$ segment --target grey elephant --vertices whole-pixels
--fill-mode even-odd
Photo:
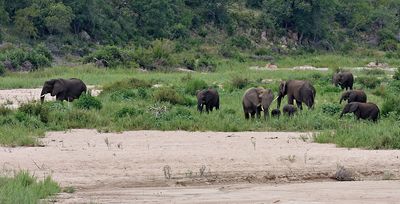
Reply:
[[[286,104],[283,108],[282,113],[283,111],[283,114],[288,116],[292,116],[297,112],[297,108],[293,105],[289,104]]]
[[[340,99],[340,103],[344,100],[346,101],[347,99],[348,103],[355,102],[359,102],[366,103],[367,101],[367,96],[364,91],[360,90],[351,90],[349,91],[345,91],[342,95]]]
[[[380,115],[380,111],[377,105],[373,103],[364,103],[356,102],[352,102],[347,104],[346,105],[340,115],[340,119],[344,114],[349,113],[354,113],[357,119],[368,119],[374,121],[375,123]]]
[[[201,113],[203,110],[204,105],[206,108],[206,112],[212,111],[214,107],[217,111],[219,109],[220,105],[218,92],[215,89],[209,88],[197,92],[198,110]]]
[[[66,100],[71,102],[75,99],[79,98],[82,93],[86,93],[87,89],[87,88],[84,82],[79,79],[73,78],[67,79],[63,79],[59,78],[61,79],[52,79],[45,82],[42,89],[40,96],[41,102],[43,103],[46,94],[50,92],[51,96],[56,96],[56,100],[60,100],[61,101]]]
[[[242,102],[244,113],[246,119],[249,119],[250,114],[253,119],[255,115],[259,118],[260,118],[262,110],[264,112],[264,116],[265,120],[269,115],[269,108],[271,104],[273,101],[274,96],[272,90],[268,89],[260,88],[251,88],[247,90],[243,96]]]
[[[271,112],[271,116],[274,117],[275,117],[279,118],[281,114],[281,111],[278,109],[273,109]]]
[[[286,94],[288,97],[288,104],[294,105],[293,104],[293,100],[296,100],[297,107],[301,110],[302,110],[302,103],[305,103],[308,107],[309,109],[313,108],[316,94],[316,90],[315,89],[310,82],[301,80],[290,80],[286,81],[282,81],[280,84],[279,89],[278,102],[277,107],[279,110],[281,103],[281,99],[285,97]]]
[[[344,89],[348,90],[348,89],[352,90],[353,88],[354,78],[352,73],[347,71],[343,72],[339,72],[334,74],[332,79],[332,83],[336,86],[340,86],[342,88],[340,89]]]

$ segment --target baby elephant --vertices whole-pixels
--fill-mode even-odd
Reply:
[[[279,118],[281,114],[281,111],[278,109],[273,109],[271,112],[271,116],[274,117],[278,117]]]
[[[376,122],[380,114],[380,111],[377,105],[373,103],[366,103],[354,102],[350,102],[352,103],[348,103],[344,108],[341,114],[340,115],[340,119],[344,114],[349,113],[354,113],[357,119],[368,119],[373,121]]]
[[[219,96],[218,92],[215,89],[209,88],[197,92],[198,107],[198,111],[201,113],[203,110],[204,105],[206,108],[206,112],[212,111],[214,107],[217,111],[219,109],[219,105],[220,105],[219,100]]]
[[[294,105],[290,104],[286,104],[283,108],[283,114],[289,116],[293,116],[297,111],[297,109]]]
[[[367,102],[367,97],[364,91],[362,90],[351,90],[349,91],[345,91],[342,95],[340,100],[340,104],[344,99],[346,101],[347,99],[348,103],[354,102],[358,102],[365,103]]]

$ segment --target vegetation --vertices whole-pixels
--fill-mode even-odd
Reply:
[[[46,177],[43,181],[38,181],[38,179],[26,171],[22,171],[15,174],[15,176],[11,178],[7,177],[0,177],[0,203],[8,204],[17,203],[39,203],[40,199],[44,199],[55,194],[60,192],[60,188],[57,183],[53,181],[50,177]]]

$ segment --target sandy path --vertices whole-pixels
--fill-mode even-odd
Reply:
[[[319,181],[331,181],[339,165],[349,169],[357,180],[400,179],[400,150],[368,150],[337,148],[333,145],[310,143],[310,135],[297,133],[255,132],[226,133],[206,132],[184,132],[138,131],[119,133],[99,133],[94,130],[74,130],[67,132],[51,132],[42,140],[46,147],[38,147],[0,148],[0,164],[4,173],[17,169],[28,169],[39,176],[51,174],[62,186],[74,186],[78,191],[74,194],[61,196],[60,201],[70,203],[95,201],[101,203],[109,203],[109,198],[115,199],[115,203],[123,203],[133,199],[153,201],[165,199],[156,192],[164,192],[172,195],[166,198],[174,202],[188,202],[195,197],[210,199],[210,203],[223,200],[234,195],[220,193],[219,188],[232,185],[236,196],[245,196],[248,202],[253,202],[247,193],[258,192],[261,199],[268,198],[263,194],[271,188],[279,190],[272,185],[277,183],[282,184],[290,182]],[[360,191],[348,191],[349,197],[369,188],[376,188],[387,193],[387,201],[398,198],[391,193],[392,186],[399,187],[397,182],[356,183],[350,183],[360,187]],[[315,184],[314,190],[325,188],[334,192],[339,190],[329,183]],[[289,194],[296,189],[291,185],[282,185],[282,196]],[[313,189],[312,184],[296,184]],[[305,195],[307,191],[300,191],[299,196]],[[348,182],[334,185],[347,186]],[[311,201],[306,195],[304,202]],[[324,196],[319,196],[320,201],[324,200]],[[239,190],[243,187],[248,190]]]
[[[20,105],[29,101],[39,101],[40,99],[41,88],[34,88],[32,89],[18,89],[0,90],[0,105],[5,105],[6,107],[13,108],[18,108]],[[88,89],[91,90],[92,95],[96,96],[102,91],[100,90],[95,88],[95,86],[88,86]],[[55,100],[55,97],[51,97],[48,93],[45,98],[45,100]]]

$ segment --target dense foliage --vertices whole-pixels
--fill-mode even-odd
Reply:
[[[216,32],[224,36],[235,37],[227,40],[237,45],[242,49],[247,48],[253,43],[261,44],[272,41],[293,46],[301,45],[307,47],[319,48],[331,50],[336,49],[348,49],[360,42],[379,47],[384,50],[393,51],[399,49],[400,4],[399,0],[380,0],[374,1],[356,0],[352,1],[340,0],[244,0],[237,1],[225,0],[145,0],[125,1],[89,0],[25,0],[15,1],[1,0],[0,5],[0,26],[5,27],[2,32],[16,33],[25,39],[45,39],[55,35],[60,36],[64,42],[70,44],[79,39],[96,41],[105,44],[125,44],[129,41],[143,43],[161,38],[182,40],[197,37],[205,37],[210,33]]]

